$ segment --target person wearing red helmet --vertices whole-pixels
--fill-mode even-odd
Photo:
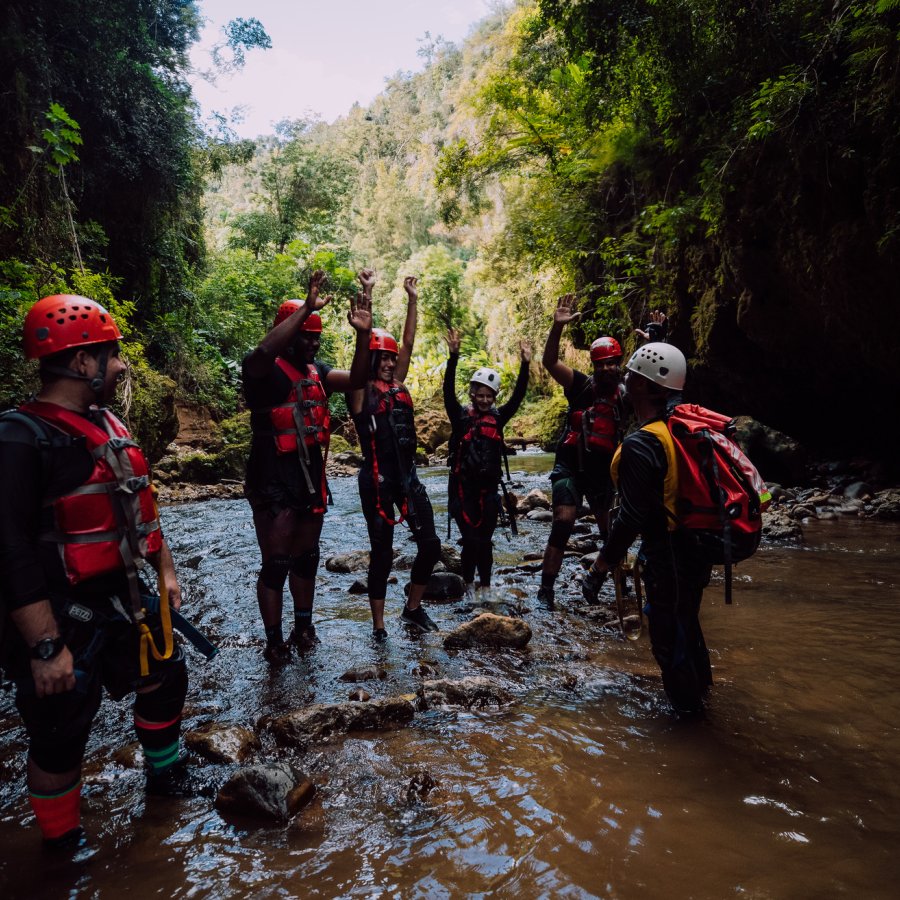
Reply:
[[[351,302],[347,320],[356,332],[356,347],[350,370],[337,370],[316,359],[323,327],[319,311],[332,299],[322,295],[326,274],[318,270],[311,275],[306,301],[286,300],[279,309],[272,329],[242,363],[244,394],[251,413],[252,443],[246,471],[245,493],[253,512],[253,520],[263,561],[255,588],[266,637],[265,660],[276,665],[288,662],[292,646],[303,652],[318,643],[312,616],[321,529],[327,501],[325,459],[330,438],[328,396],[336,391],[345,392],[364,386],[368,374],[372,271],[365,269],[359,275],[365,289]],[[286,643],[282,631],[283,591],[287,581],[294,607],[294,626]]]
[[[73,295],[53,295],[36,302],[24,320],[25,356],[39,360],[41,387],[35,398],[0,417],[0,468],[6,478],[0,501],[0,591],[13,626],[3,645],[3,666],[16,685],[16,702],[29,737],[27,780],[33,810],[46,843],[74,847],[80,839],[80,774],[84,751],[104,687],[115,700],[134,690],[134,725],[146,757],[148,793],[183,790],[186,773],[180,751],[180,720],[188,679],[183,655],[172,635],[169,607],[180,607],[181,593],[172,558],[162,534],[148,463],[123,423],[106,408],[126,367],[118,352],[121,335],[113,317],[96,301]],[[148,564],[159,573],[160,602],[138,577]]]
[[[368,576],[368,592],[373,621],[373,636],[378,642],[387,638],[384,616],[387,583],[393,560],[394,525],[407,521],[417,546],[417,553],[411,571],[408,598],[400,617],[403,623],[420,631],[439,630],[421,605],[429,577],[440,556],[440,542],[435,529],[433,510],[426,491],[416,475],[415,457],[417,445],[412,400],[403,382],[410,365],[417,321],[417,278],[406,277],[403,285],[409,299],[401,346],[389,333],[379,329],[373,331],[370,346],[372,351],[371,374],[365,389],[354,392],[348,400],[364,457],[358,480],[363,512],[366,520],[371,549]]]

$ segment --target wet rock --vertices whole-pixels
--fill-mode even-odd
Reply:
[[[532,561],[539,560],[543,559],[544,553],[543,551],[528,551],[523,556],[523,560],[528,561]]]
[[[785,484],[796,484],[802,481],[807,461],[807,452],[796,440],[747,416],[741,416],[736,419],[736,427],[735,440],[758,468],[764,479]]]
[[[312,799],[315,793],[315,787],[306,775],[289,763],[281,762],[243,768],[234,774],[219,791],[215,803],[216,808],[223,813],[277,821],[287,821]]]
[[[425,681],[418,691],[418,704],[420,710],[441,706],[459,706],[467,708],[506,704],[513,701],[513,696],[496,681],[482,676],[472,676],[458,680],[450,680],[446,679]]]
[[[214,763],[223,764],[242,763],[260,748],[259,738],[249,729],[238,725],[209,724],[184,734],[184,741],[187,748],[197,755]]]
[[[359,702],[366,702],[371,699],[371,695],[362,688],[355,688],[349,693],[348,698],[350,701]]]
[[[377,667],[360,667],[347,670],[338,679],[343,682],[355,683],[372,680],[383,680],[387,678],[387,674],[385,670]]]
[[[416,435],[419,443],[428,453],[432,453],[439,447],[448,442],[452,432],[452,427],[443,409],[424,409],[417,412],[415,417]]]
[[[846,499],[861,500],[870,499],[874,494],[872,487],[865,482],[858,481],[852,483],[844,488],[843,495]]]
[[[599,551],[593,551],[595,552],[588,553],[580,557],[579,562],[583,568],[588,569],[594,564],[599,555]]]
[[[896,521],[900,520],[900,490],[893,489],[878,493],[872,502],[872,511],[871,515],[876,518],[891,521]]]
[[[829,509],[823,509],[818,515],[818,519],[821,521],[825,521],[832,520],[837,518],[837,514]]]
[[[815,507],[799,504],[790,509],[789,515],[794,519],[799,520],[806,518],[816,518]]]
[[[363,457],[361,453],[351,450],[335,453],[330,457],[332,460],[345,466],[351,466],[358,469],[363,465]]]
[[[432,573],[425,588],[424,599],[436,602],[452,602],[461,598],[465,590],[465,585],[461,576],[450,572],[437,571]],[[409,596],[409,584],[405,584],[404,589],[404,595]]]
[[[474,646],[503,647],[518,649],[525,647],[533,636],[529,624],[521,619],[484,613],[456,628],[444,639],[444,648],[453,649]]]
[[[572,535],[590,535],[593,531],[593,529],[589,523],[583,522],[576,522],[572,529]]]
[[[358,550],[345,554],[340,554],[330,557],[326,561],[325,566],[328,571],[338,573],[349,573],[368,569],[369,564],[370,554],[368,550]]]
[[[365,703],[351,702],[335,704],[316,704],[279,717],[263,717],[259,725],[271,734],[279,745],[304,747],[313,741],[354,731],[367,731],[394,728],[409,722],[415,713],[412,703],[404,698],[396,697],[376,700]]]
[[[763,514],[762,535],[767,540],[784,542],[801,543],[803,539],[802,531],[798,522],[792,519],[790,511],[783,506],[771,508]]]
[[[859,515],[863,510],[865,505],[863,501],[859,499],[851,499],[835,509],[840,515]]]
[[[354,580],[348,589],[349,594],[368,594],[368,576],[364,576]]]
[[[406,792],[407,802],[412,803],[425,800],[432,789],[437,786],[438,782],[426,771],[421,771],[414,774],[410,781]]]
[[[552,522],[553,516],[552,511],[544,509],[535,509],[526,514],[526,518],[531,521],[542,522]]]
[[[436,668],[426,663],[418,663],[410,669],[410,674],[418,678],[424,679],[431,678],[437,674]]]
[[[112,757],[112,761],[123,768],[138,768],[143,766],[144,757],[141,745],[135,741],[115,751]]]
[[[442,544],[439,560],[445,567],[447,571],[457,575],[462,575],[462,565],[460,552],[454,547],[448,544]]]
[[[598,547],[597,541],[587,538],[576,540],[571,540],[568,542],[567,549],[579,554],[585,554],[597,551]]]
[[[517,498],[516,508],[517,514],[525,514],[537,510],[551,510],[551,499],[547,492],[538,489],[534,489],[522,498]]]

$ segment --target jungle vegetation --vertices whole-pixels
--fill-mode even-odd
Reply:
[[[519,0],[498,5],[459,46],[428,36],[422,42],[423,71],[395,73],[370,107],[355,106],[336,122],[288,121],[255,142],[237,140],[224,119],[202,124],[190,96],[187,50],[196,38],[203,4],[186,0],[113,0],[101,5],[59,0],[10,0],[0,14],[0,390],[4,407],[21,401],[35,378],[17,347],[23,311],[43,294],[67,291],[90,295],[109,307],[126,330],[135,371],[134,414],[168,393],[206,405],[219,420],[239,409],[239,360],[261,338],[283,298],[302,295],[313,269],[326,268],[335,300],[326,311],[326,357],[344,363],[352,341],[342,319],[359,266],[377,268],[377,324],[399,329],[404,311],[402,276],[419,276],[422,314],[410,387],[424,401],[438,391],[445,353],[441,337],[450,324],[465,333],[462,373],[489,362],[513,374],[521,337],[541,347],[557,295],[575,289],[583,299],[584,318],[566,351],[577,366],[585,343],[603,331],[628,343],[650,309],[662,308],[673,321],[673,338],[692,360],[693,383],[709,403],[751,414],[799,437],[830,440],[823,418],[838,393],[858,396],[868,378],[900,387],[900,366],[892,338],[900,246],[900,118],[900,0],[582,0]],[[236,66],[271,43],[263,25],[251,18],[232,21],[223,36],[219,65]],[[801,412],[776,388],[793,379],[805,398]],[[858,360],[851,377],[821,363],[835,357]],[[535,396],[553,393],[535,367]]]

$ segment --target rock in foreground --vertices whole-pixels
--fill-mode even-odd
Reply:
[[[526,646],[532,637],[532,632],[528,623],[521,619],[487,613],[483,613],[472,620],[457,627],[444,640],[445,649],[454,649],[474,646],[501,647],[520,649]]]
[[[286,821],[311,800],[315,792],[314,786],[302,772],[286,762],[246,767],[235,773],[219,791],[215,804],[219,812],[278,821]]]
[[[210,724],[184,734],[184,740],[188,749],[211,762],[222,764],[242,763],[261,747],[258,738],[250,729],[236,725]]]
[[[484,677],[473,676],[458,680],[450,680],[446,679],[425,681],[418,691],[418,703],[420,710],[441,706],[483,707],[491,705],[501,705],[512,702],[514,696],[494,680]]]

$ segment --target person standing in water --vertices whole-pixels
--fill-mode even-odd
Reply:
[[[415,459],[417,444],[412,399],[403,382],[409,370],[417,324],[417,278],[406,277],[403,284],[407,297],[407,311],[400,347],[392,335],[381,329],[373,329],[370,344],[372,354],[370,377],[364,389],[353,392],[349,398],[349,406],[360,442],[364,460],[358,479],[360,496],[369,536],[371,552],[368,574],[368,593],[373,622],[373,636],[377,642],[387,639],[384,618],[387,583],[393,560],[394,526],[406,521],[418,548],[411,572],[408,597],[400,617],[403,623],[422,632],[439,630],[422,606],[422,600],[429,577],[440,556],[441,545],[436,533],[433,510],[425,488],[417,477]],[[364,289],[372,292],[370,283]]]
[[[317,270],[310,278],[306,301],[286,300],[279,309],[272,329],[243,361],[243,382],[246,401],[251,413],[252,444],[247,466],[245,493],[253,512],[253,520],[263,562],[257,581],[257,597],[266,637],[264,655],[269,664],[283,664],[289,660],[292,646],[300,652],[308,650],[318,642],[312,618],[316,574],[319,562],[319,542],[327,500],[325,462],[330,436],[329,395],[365,386],[368,371],[371,324],[371,285],[375,274],[366,268],[358,275],[365,289],[352,300],[347,320],[356,332],[356,347],[350,370],[338,370],[316,359],[323,326],[319,312],[332,298],[322,296],[326,273]],[[283,590],[287,580],[293,601],[295,624],[286,642],[282,634]]]
[[[458,331],[450,329],[446,337],[449,353],[443,384],[444,403],[452,428],[449,446],[448,505],[462,537],[462,571],[468,598],[473,599],[476,569],[480,588],[490,587],[493,562],[492,539],[501,510],[500,489],[504,450],[503,428],[516,413],[527,390],[532,349],[526,342],[520,343],[520,371],[510,399],[498,409],[495,404],[501,387],[499,372],[483,366],[473,373],[469,386],[469,405],[461,406],[456,397],[455,385],[461,338]]]

